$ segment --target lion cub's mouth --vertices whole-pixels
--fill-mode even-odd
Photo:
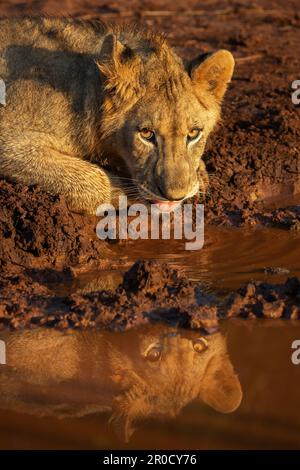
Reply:
[[[162,212],[169,212],[173,211],[181,205],[182,201],[168,201],[152,200],[151,203],[156,205],[157,208]]]
[[[144,200],[151,204],[153,204],[162,212],[169,212],[173,211],[178,207],[180,206],[184,199],[174,201],[161,198],[154,193],[143,185],[142,184],[138,184],[138,189],[140,193],[140,194]]]

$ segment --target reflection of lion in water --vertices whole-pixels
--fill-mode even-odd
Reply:
[[[120,334],[91,331],[65,333],[54,330],[39,330],[0,334],[0,338],[7,342],[7,366],[1,366],[0,384],[1,388],[0,407],[42,416],[77,417],[92,413],[111,411],[111,421],[119,435],[128,440],[133,433],[133,423],[147,418],[175,417],[192,400],[199,399],[221,412],[232,412],[239,406],[242,396],[241,386],[227,354],[224,337],[219,333],[206,337],[199,337],[193,332],[185,332],[161,327],[139,332],[134,331]]]

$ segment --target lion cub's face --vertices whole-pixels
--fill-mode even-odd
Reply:
[[[103,46],[104,56],[99,66],[104,78],[106,94],[103,107],[103,133],[108,134],[113,129],[109,136],[113,154],[118,154],[125,160],[131,176],[142,198],[153,201],[179,201],[205,191],[207,178],[201,158],[207,138],[219,118],[221,101],[233,73],[234,61],[232,55],[224,50],[192,62],[186,67],[166,43],[154,44],[144,57],[142,52],[132,50],[122,44],[110,35]]]
[[[137,104],[132,111],[124,129],[125,148],[129,148],[128,157],[132,175],[138,182],[140,190],[145,199],[179,201],[195,195],[199,189],[204,191],[204,181],[200,179],[199,171],[200,159],[203,152],[206,140],[214,121],[212,113],[201,104],[192,90],[184,89],[178,97],[169,98],[166,90],[162,90],[151,98],[146,97]]]

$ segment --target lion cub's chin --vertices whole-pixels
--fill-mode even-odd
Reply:
[[[155,200],[151,202],[162,212],[169,212],[173,211],[181,205],[182,201],[155,201]]]

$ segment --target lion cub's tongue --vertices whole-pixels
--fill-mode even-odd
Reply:
[[[165,212],[170,212],[176,209],[181,203],[182,202],[174,201],[158,201],[154,200],[153,202],[160,211]]]

